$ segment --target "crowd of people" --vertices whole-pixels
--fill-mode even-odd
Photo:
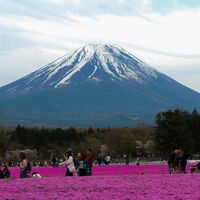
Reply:
[[[105,156],[105,157],[101,154],[100,153],[97,159],[97,162],[99,166],[104,165],[109,165],[111,161],[111,159],[110,155]],[[116,164],[118,162],[116,159]]]
[[[58,158],[54,157],[52,161],[52,167],[64,166],[66,167],[66,171],[65,176],[73,176],[75,173],[77,177],[78,176],[91,176],[92,174],[93,158],[92,151],[93,150],[89,149],[87,151],[87,156],[85,156],[83,152],[78,153],[77,157],[74,157],[71,150],[68,150],[66,154],[67,155],[63,154],[63,159],[61,159],[59,160]],[[30,173],[31,171],[31,167],[29,162],[25,154],[24,153],[20,153],[20,161],[21,159],[20,168],[20,178],[24,178],[31,177]],[[41,178],[41,175],[36,172],[33,172],[32,175],[33,178]]]
[[[77,156],[73,156],[72,151],[68,150],[65,155],[64,153],[60,161],[57,157],[53,157],[51,165],[53,167],[64,166],[66,167],[66,171],[65,176],[92,176],[92,170],[94,158],[93,154],[91,149],[88,149],[85,155],[83,152],[79,152]],[[172,152],[168,160],[169,169],[169,173],[171,174],[180,173],[186,173],[187,158],[188,158],[187,154],[181,149]],[[27,158],[26,154],[22,152],[21,154],[20,152],[20,165],[19,163],[20,171],[20,178],[26,178],[30,177],[37,178],[41,178],[41,175],[34,171],[31,175],[31,165]],[[0,179],[5,179],[12,178],[9,169],[8,171],[8,166],[4,164],[5,165],[0,166]],[[99,165],[109,165],[111,161],[111,159],[110,154],[104,157],[100,153],[97,159],[98,166]],[[200,171],[200,161],[198,166],[197,164],[196,169],[192,168],[191,173],[194,172],[199,169]],[[124,158],[127,166],[129,164],[129,160],[128,156],[124,155]],[[138,157],[136,160],[136,164],[139,165],[140,158]],[[44,166],[48,166],[48,162],[45,162]],[[9,166],[13,166],[9,162]]]
[[[175,150],[170,156],[168,162],[169,168],[169,172],[170,174],[179,173],[186,173],[187,158],[188,158],[187,154],[181,149],[177,150]]]
[[[88,149],[86,153],[86,155],[82,152],[78,153],[77,157],[74,157],[71,150],[68,150],[66,154],[63,154],[63,158],[59,160],[57,157],[53,157],[51,165],[53,167],[64,166],[66,167],[66,171],[65,176],[74,176],[72,175],[81,176],[92,176],[92,172],[93,160],[94,158],[92,154],[92,150]],[[19,163],[20,171],[20,178],[30,178],[28,177],[37,178],[42,178],[40,177],[42,176],[35,171],[33,171],[31,175],[31,169],[32,167],[30,163],[27,158],[26,154],[22,152],[20,154],[20,165]],[[7,165],[2,165],[2,170],[0,164],[0,179],[5,179],[12,178],[9,170],[8,169]],[[9,165],[10,167],[15,166],[10,161]],[[48,164],[44,162],[44,166],[48,166]]]
[[[92,151],[93,150],[89,149],[87,151],[87,157],[83,152],[79,152],[76,158],[73,158],[72,151],[68,151],[66,156],[63,153],[64,160],[63,162],[59,162],[58,165],[61,166],[66,166],[67,169],[66,172],[65,176],[73,176],[74,172],[76,172],[76,175],[79,176],[91,176],[92,174],[93,158]]]

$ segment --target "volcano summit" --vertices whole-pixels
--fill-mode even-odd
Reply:
[[[12,83],[0,88],[0,119],[4,125],[12,125],[21,124],[31,126],[35,125],[52,126],[75,126],[79,127],[98,126],[131,126],[140,123],[153,123],[156,113],[168,109],[172,109],[176,108],[188,110],[200,107],[200,94],[186,87],[167,76],[159,72],[143,62],[125,50],[115,45],[98,45],[90,44],[69,53],[38,70]]]

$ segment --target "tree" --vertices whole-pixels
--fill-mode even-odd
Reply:
[[[122,139],[123,133],[123,129],[113,129],[109,132],[108,132],[105,138],[105,143],[108,147],[112,156],[117,157],[120,155],[121,156],[122,156],[121,149],[120,151],[119,145]]]
[[[89,149],[91,149],[94,155],[98,155],[100,152],[100,143],[98,139],[94,138],[88,138],[86,142],[88,150]],[[87,150],[86,148],[85,151]]]
[[[192,119],[191,120],[190,128],[193,134],[193,138],[195,142],[193,143],[195,143],[194,152],[199,153],[200,151],[200,147],[199,143],[200,139],[200,116],[197,111],[198,110],[194,109],[191,116]]]
[[[88,134],[91,134],[95,132],[95,130],[91,127],[89,127],[88,130]]]
[[[148,154],[152,154],[153,152],[154,143],[153,140],[147,140],[145,144],[144,145],[145,152]]]
[[[142,154],[143,156],[144,150],[144,145],[142,141],[138,141],[134,142],[136,143],[136,151],[137,155],[141,156]]]
[[[3,157],[5,152],[8,150],[9,149],[7,149],[9,144],[9,140],[8,135],[4,133],[4,132],[0,130],[0,156],[2,156]]]
[[[193,135],[193,132],[191,128],[191,123],[192,121],[191,114],[185,111],[181,111],[177,109],[173,111],[169,110],[165,112],[159,113],[157,114],[156,119],[155,121],[157,125],[154,138],[157,151],[158,152],[160,152],[161,156],[165,156],[169,155],[172,150],[178,149],[182,149],[187,152],[192,152],[194,151],[195,143]]]
[[[109,149],[108,148],[106,144],[102,144],[100,147],[100,151],[103,156],[105,156],[108,152]]]
[[[123,135],[122,138],[121,142],[120,143],[120,149],[122,154],[125,154],[129,156],[132,155],[134,155],[136,151],[135,150],[135,139],[133,135],[134,134],[128,133],[127,133]]]

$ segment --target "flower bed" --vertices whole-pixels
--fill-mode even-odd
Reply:
[[[58,200],[67,199],[85,199],[89,200],[108,199],[129,199],[146,200],[144,199],[153,200],[161,199],[164,200],[192,200],[200,200],[200,174],[177,174],[173,175],[165,174],[154,174],[156,175],[118,176],[103,176],[81,177],[53,177],[38,179],[24,179],[4,180],[0,180],[0,199],[5,200],[19,200],[17,199],[23,200],[27,199],[34,200],[47,200],[60,199]]]
[[[123,175],[137,175],[143,174],[147,175],[154,174],[168,174],[168,165],[141,165],[137,166],[135,165],[131,165],[129,166],[94,166],[93,169],[93,175],[97,176]],[[54,168],[50,167],[44,168],[46,167],[39,167],[37,168],[32,168],[32,172],[35,171],[39,173],[43,177],[60,177],[64,176],[66,169],[65,167],[60,167]],[[12,168],[10,168],[11,173],[13,177],[18,178],[20,173],[19,167],[18,169]],[[191,166],[189,165],[187,165],[187,172],[189,172]]]

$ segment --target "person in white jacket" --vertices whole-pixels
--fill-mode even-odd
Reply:
[[[61,163],[58,163],[62,166],[66,166],[67,169],[66,172],[65,176],[73,176],[73,171],[74,173],[75,169],[73,158],[72,153],[73,152],[69,151],[67,152],[67,156],[63,155],[65,159],[65,161]]]

